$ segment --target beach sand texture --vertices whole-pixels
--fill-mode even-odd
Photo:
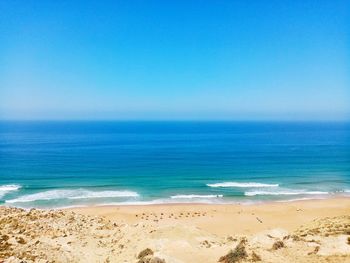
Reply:
[[[119,206],[78,208],[65,210],[24,210],[16,208],[0,207],[0,262],[116,262],[163,263],[222,262],[226,263],[237,262],[350,262],[350,198],[334,199],[248,205],[208,205],[196,204],[137,206]]]

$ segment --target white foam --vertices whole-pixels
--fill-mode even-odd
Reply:
[[[4,201],[7,203],[15,203],[30,202],[42,200],[70,199],[85,199],[102,198],[125,197],[139,197],[138,193],[131,191],[91,191],[83,189],[69,190],[57,189],[59,190],[51,190],[28,195],[21,196],[17,198]]]
[[[11,185],[1,185],[0,188],[0,198],[1,198],[7,194],[12,191],[15,191],[21,188],[21,186],[19,185],[13,184],[9,184]]]
[[[103,203],[96,205],[99,206],[129,206],[147,205],[159,205],[163,204],[172,203],[162,199],[156,199],[158,200],[148,201],[135,201],[117,202]]]
[[[281,190],[279,191],[249,191],[245,192],[245,196],[249,196],[266,195],[307,195],[326,195],[330,193],[326,192],[320,191],[315,191],[297,190]]]
[[[272,187],[277,187],[280,185],[278,184],[268,184],[252,182],[245,182],[247,183],[239,182],[221,182],[223,183],[207,184],[207,186],[212,187],[228,187],[247,188],[255,188]]]
[[[222,195],[196,195],[193,194],[189,195],[176,195],[169,197],[172,199],[191,199],[202,198],[200,199],[206,198],[204,199],[209,198],[221,198],[224,196]]]
[[[280,203],[284,203],[295,202],[299,201],[316,200],[322,200],[328,198],[324,196],[320,197],[322,196],[312,196],[314,197],[309,197],[297,198],[285,200],[277,200],[276,202]]]
[[[225,202],[221,201],[219,202],[215,202],[212,198],[210,202],[208,199],[199,199],[195,200],[191,199],[174,199],[168,198],[170,199],[158,199],[150,201],[134,201],[118,202],[102,203],[97,205],[100,206],[112,206],[116,205],[121,206],[126,206],[130,205],[131,206],[136,205],[134,206],[141,205],[153,205],[172,204],[192,204],[196,203],[205,204],[211,204],[238,203],[234,201],[230,202]]]
[[[105,198],[124,197],[137,197],[139,196],[138,193],[130,191],[105,191],[95,192],[89,191],[91,192],[85,192],[87,193],[79,196],[68,197],[70,198],[68,199],[77,199],[96,198]]]

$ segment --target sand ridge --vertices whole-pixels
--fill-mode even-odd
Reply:
[[[0,207],[0,259],[4,262],[96,262],[164,263],[221,262],[225,263],[238,262],[332,262],[350,262],[350,199],[333,199],[283,204],[272,204],[244,206],[178,205],[127,207],[93,207],[68,210],[28,210]],[[139,253],[149,248],[153,253],[143,258],[139,258]],[[281,217],[275,216],[276,209],[281,213]],[[319,214],[323,206],[323,216]],[[326,216],[330,213],[332,217]]]

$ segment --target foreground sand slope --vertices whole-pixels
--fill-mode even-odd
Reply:
[[[328,204],[332,217],[316,217],[298,227],[289,225],[285,228],[280,228],[283,223],[276,217],[274,222],[269,222],[268,215],[271,211],[265,206],[236,207],[216,206],[182,206],[134,207],[127,210],[127,215],[122,216],[118,207],[109,208],[109,215],[103,215],[107,208],[94,208],[95,214],[103,213],[97,216],[90,215],[91,208],[79,212],[67,211],[26,210],[0,207],[0,261],[9,262],[116,262],[165,263],[219,262],[272,262],[350,262],[350,215],[344,215],[350,208],[348,200],[333,200],[334,204],[327,200],[321,201],[326,216]],[[241,231],[234,233],[230,230],[224,231],[225,225],[217,225],[214,215],[224,212],[225,220],[230,220],[232,225],[241,224]],[[309,218],[308,209],[312,202],[293,204],[295,209],[302,209],[305,216],[292,218],[289,220],[299,222]],[[235,222],[239,212],[256,221]],[[290,209],[289,205],[279,204],[282,213]],[[143,257],[141,252],[150,247],[151,255]],[[330,210],[335,206],[340,206],[338,210]],[[249,222],[255,222],[250,229]],[[262,211],[267,211],[266,217]],[[117,216],[115,210],[119,211]]]

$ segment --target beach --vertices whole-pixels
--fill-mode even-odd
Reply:
[[[24,208],[41,208],[45,209],[87,206],[193,203],[214,204],[249,204],[253,203],[323,198],[350,195],[350,154],[350,123],[314,122],[310,123],[290,122],[152,122],[137,121],[133,122],[93,122],[56,122],[0,122],[0,145],[1,149],[0,168],[0,204]]]
[[[1,208],[1,250],[0,258],[6,262],[54,262],[162,262],[171,263],[204,262],[343,262],[350,262],[350,198],[330,198],[322,200],[311,200],[288,202],[271,202],[247,205],[173,204],[133,206],[94,206],[61,210],[24,210],[16,208]]]
[[[317,218],[332,216],[350,215],[350,198],[334,198],[336,199],[314,200],[287,202],[276,202],[247,205],[225,205],[191,204],[154,205],[136,206],[104,206],[77,208],[69,209],[80,214],[101,216],[113,221],[120,221],[124,223],[133,224],[141,222],[145,222],[159,226],[175,224],[191,225],[199,228],[216,235],[235,234],[253,234],[263,230],[267,230],[278,227],[291,231],[301,225],[309,222]]]
[[[0,259],[6,263],[37,262],[166,263],[257,262],[286,263],[350,262],[350,226],[349,135],[350,127],[347,123],[209,122],[37,122],[24,123],[3,122],[0,126],[0,143],[3,154],[0,159],[0,235]]]
[[[349,22],[350,1],[229,1],[65,1],[1,0],[0,5],[0,161],[0,263],[329,263],[350,263],[350,153]]]

